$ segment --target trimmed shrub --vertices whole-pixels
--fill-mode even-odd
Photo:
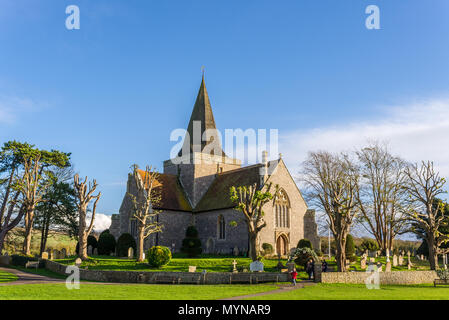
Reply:
[[[274,251],[273,246],[269,243],[263,243],[262,246],[262,250],[263,248],[264,255],[269,255],[273,253]]]
[[[116,244],[116,242],[114,236],[109,233],[109,230],[105,230],[100,234],[98,242],[98,254],[101,255],[110,255],[110,254],[115,252]]]
[[[307,239],[303,239],[299,240],[299,241],[297,245],[297,248],[307,248],[305,247],[312,249],[313,249],[311,241]]]
[[[30,261],[38,261],[38,259],[32,256],[22,255],[15,254],[11,256],[11,264],[15,266],[18,266],[25,267],[26,263]]]
[[[186,231],[186,237],[183,239],[182,243],[181,252],[186,254],[190,257],[194,257],[200,255],[202,251],[201,245],[201,241],[198,237],[198,233],[197,229],[193,226],[189,226]]]
[[[120,257],[126,257],[128,254],[128,250],[131,246],[132,247],[135,254],[136,250],[136,242],[134,238],[131,234],[127,233],[123,233],[118,239],[116,245],[117,251],[117,255]]]
[[[307,261],[310,259],[317,260],[317,256],[313,249],[311,249],[307,247],[302,247],[304,248],[297,248],[295,254],[295,258],[294,262],[305,270],[306,268]]]
[[[97,240],[93,235],[89,235],[87,239],[87,249],[90,246],[92,246],[93,249],[98,248],[98,244]],[[76,246],[76,253],[79,254],[79,241]]]
[[[169,248],[164,246],[154,246],[148,250],[147,255],[148,262],[151,267],[159,268],[169,263],[172,257],[171,252]]]
[[[346,258],[348,258],[348,259],[354,255],[355,253],[355,246],[354,241],[352,235],[348,234],[346,240],[345,250]]]
[[[370,251],[375,251],[379,250],[379,248],[378,244],[375,240],[371,239],[364,239],[360,246],[360,247],[362,250],[363,251],[367,250]]]

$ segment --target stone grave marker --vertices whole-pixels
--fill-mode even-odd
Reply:
[[[264,264],[260,261],[253,261],[250,265],[250,271],[253,272],[263,272],[264,268]]]
[[[239,254],[239,250],[237,246],[235,246],[233,250],[233,254],[234,256],[238,256]]]
[[[82,260],[78,257],[75,261],[75,266],[79,267],[82,263]]]
[[[189,266],[189,272],[194,273],[192,272],[196,272],[196,268],[198,267],[194,266]]]
[[[382,272],[382,266],[383,266],[381,262],[378,262],[377,264],[378,272]]]
[[[233,272],[235,273],[239,272],[238,271],[236,267],[237,263],[235,259],[232,264],[233,264]]]
[[[93,251],[93,255],[96,255],[94,256],[98,255],[98,250],[96,247]]]
[[[49,260],[53,260],[54,259],[54,255],[53,250],[50,250],[48,251],[49,255]]]
[[[93,248],[90,244],[87,249],[88,249],[87,252],[87,253],[89,256],[92,255],[93,251]]]
[[[48,252],[43,252],[41,256],[41,259],[46,260],[48,260]]]
[[[362,270],[366,269],[366,263],[367,261],[365,256],[364,255],[360,261],[360,265]]]
[[[129,247],[128,252],[128,259],[132,259],[134,256],[134,251],[133,247]]]
[[[66,248],[63,248],[60,253],[60,257],[61,259],[65,259],[67,256],[67,252]]]
[[[385,272],[391,272],[391,268],[392,266],[390,261],[389,260],[386,264],[385,268]]]
[[[289,273],[290,273],[294,270],[292,269],[295,269],[295,263],[293,262],[288,262],[286,265],[287,268]]]
[[[403,255],[402,254],[399,256],[398,263],[401,267],[404,263],[403,259]]]
[[[398,264],[398,258],[396,254],[394,255],[393,256],[393,265],[395,268]]]

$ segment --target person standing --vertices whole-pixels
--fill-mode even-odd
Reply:
[[[309,277],[308,279],[310,280],[312,279],[313,269],[313,260],[311,259],[309,259],[306,265],[306,273],[307,273]]]
[[[297,272],[295,268],[294,268],[292,272],[290,273],[292,278],[292,282],[293,286],[296,286]]]

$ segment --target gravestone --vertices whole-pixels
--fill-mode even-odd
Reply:
[[[41,256],[41,259],[46,260],[48,260],[48,253],[47,252],[43,252]]]
[[[286,265],[287,268],[289,273],[291,273],[295,268],[295,263],[293,262],[288,262]]]
[[[404,258],[402,254],[399,256],[398,264],[401,266],[404,264]]]
[[[263,272],[264,268],[264,264],[262,262],[258,261],[253,261],[250,265],[250,271],[253,272]]]
[[[391,263],[389,260],[386,264],[385,268],[385,272],[391,272]]]
[[[87,249],[88,249],[87,252],[87,253],[89,256],[92,255],[93,251],[93,248],[90,244]]]
[[[75,266],[79,267],[82,263],[82,260],[79,258],[78,257],[75,261]]]
[[[60,253],[60,257],[61,259],[65,259],[67,256],[67,250],[64,248],[63,248]]]
[[[144,254],[143,252],[142,256],[145,261],[146,256],[145,252]]]
[[[394,254],[393,257],[393,265],[395,268],[398,264],[398,258],[396,254]]]
[[[365,256],[364,255],[360,261],[360,265],[362,270],[366,269],[366,263],[367,261]]]
[[[196,272],[196,268],[198,267],[194,266],[189,266],[189,272],[194,273],[192,272]]]
[[[235,273],[239,272],[238,271],[236,267],[237,263],[235,259],[232,264],[233,264],[233,272]]]
[[[54,257],[54,259],[60,259],[61,257],[59,250],[55,249],[53,253]]]
[[[377,264],[378,272],[382,272],[382,266],[383,266],[381,262],[378,262]]]
[[[374,263],[375,262],[375,258],[371,257],[369,261],[371,262],[369,263]]]
[[[132,259],[134,256],[134,251],[133,247],[129,247],[128,252],[128,259]]]
[[[93,255],[96,255],[94,256],[98,255],[98,250],[96,247],[93,251]]]
[[[53,250],[50,250],[48,251],[49,255],[49,260],[53,260],[54,259],[54,255]]]
[[[239,254],[239,250],[237,246],[235,246],[233,250],[233,254],[234,256],[238,256]]]

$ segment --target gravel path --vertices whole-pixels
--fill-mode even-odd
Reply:
[[[40,275],[29,273],[23,272],[19,270],[15,269],[0,267],[0,270],[11,273],[17,276],[19,280],[12,281],[10,282],[0,283],[0,286],[14,285],[25,284],[36,284],[59,283],[65,283],[65,280],[52,278]]]

